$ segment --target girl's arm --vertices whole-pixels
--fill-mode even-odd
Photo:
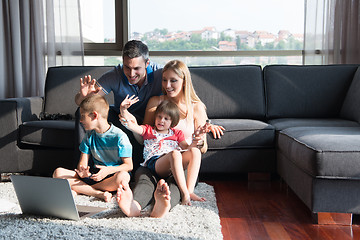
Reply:
[[[133,132],[141,135],[143,132],[143,130],[141,126],[139,126],[135,118],[127,109],[133,104],[139,101],[138,97],[132,96],[130,98],[128,94],[125,99],[123,101],[120,106],[120,112],[119,116],[121,124]]]

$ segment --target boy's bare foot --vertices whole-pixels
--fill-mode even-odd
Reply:
[[[78,195],[76,191],[72,190],[71,191],[74,198]]]
[[[194,193],[191,193],[190,196],[191,200],[195,201],[199,201],[202,202],[206,201],[206,198],[202,197],[200,197]]]
[[[119,207],[126,216],[131,217],[135,217],[140,216],[141,212],[141,206],[135,201],[134,201],[132,192],[127,182],[122,184],[120,184],[119,188],[118,188],[116,196],[116,200],[119,206]]]
[[[103,192],[102,196],[99,198],[101,198],[106,202],[110,202],[112,197],[112,194],[110,192],[106,191],[104,192]]]
[[[164,179],[162,179],[157,183],[157,187],[154,193],[155,202],[154,207],[150,215],[152,217],[159,218],[163,217],[166,213],[168,213],[171,207],[170,201],[171,197],[170,196],[170,192],[168,184],[166,183]]]

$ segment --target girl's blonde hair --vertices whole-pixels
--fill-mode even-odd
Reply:
[[[192,83],[191,76],[190,72],[186,64],[179,60],[172,60],[167,63],[164,67],[162,71],[163,73],[169,70],[173,71],[184,81],[184,85],[183,89],[186,107],[187,107],[188,113],[192,118],[193,112],[193,108],[192,104],[194,103],[198,103],[198,102],[204,105],[205,108],[205,106],[197,95]],[[162,91],[165,96],[166,92],[164,88],[163,87]]]

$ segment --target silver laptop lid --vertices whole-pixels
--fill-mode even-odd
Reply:
[[[67,180],[63,179],[17,175],[12,175],[10,177],[14,187],[21,209],[24,214],[31,214],[36,215],[51,216],[65,219],[78,220],[80,219],[78,213],[71,191],[70,185]]]

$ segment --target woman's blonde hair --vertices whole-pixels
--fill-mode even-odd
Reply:
[[[198,103],[204,104],[202,102],[196,93],[192,83],[191,76],[190,72],[186,64],[179,60],[172,60],[167,63],[164,67],[162,71],[162,73],[167,72],[165,71],[171,70],[175,72],[184,82],[184,87],[183,87],[185,102],[188,112],[192,117],[193,113],[193,109],[192,104],[195,103],[200,102]],[[165,89],[162,89],[164,95],[166,95],[166,93]]]

